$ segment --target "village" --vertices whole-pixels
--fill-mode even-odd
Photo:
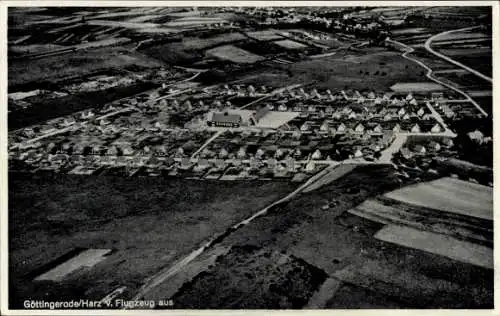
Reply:
[[[327,166],[339,164],[375,164],[391,163],[393,153],[400,152],[405,156],[423,154],[426,150],[436,152],[452,147],[454,134],[448,127],[440,115],[451,97],[440,93],[414,95],[390,92],[384,93],[349,91],[319,91],[312,86],[309,90],[296,86],[283,88],[225,85],[206,88],[187,86],[170,88],[112,103],[99,110],[85,110],[79,113],[49,121],[42,125],[22,129],[11,135],[9,159],[11,169],[38,172],[96,175],[151,176],[183,177],[194,179],[231,180],[255,179],[304,181]],[[406,147],[405,140],[410,136],[423,136],[432,140],[426,149],[421,146]],[[445,115],[449,118],[455,115],[449,108]]]

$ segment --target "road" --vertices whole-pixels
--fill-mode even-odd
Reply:
[[[205,148],[214,140],[225,132],[224,130],[221,130],[217,132],[202,145],[197,151],[192,154],[191,159],[195,158],[201,151]]]
[[[489,82],[492,83],[492,78],[489,77],[463,64],[453,59],[434,50],[431,46],[433,41],[442,36],[448,35],[449,34],[458,32],[467,31],[479,28],[479,26],[473,26],[475,27],[470,27],[452,30],[446,31],[435,35],[431,37],[425,42],[425,46],[426,50],[438,57],[463,69],[464,69]]]
[[[426,77],[431,80],[456,92],[460,94],[467,100],[473,104],[483,115],[487,117],[488,113],[482,109],[480,105],[475,102],[470,96],[463,91],[436,78],[432,75],[433,71],[432,69],[422,62],[413,58],[406,56],[411,53],[415,50],[413,48],[403,43],[393,40],[389,39],[386,41],[400,45],[405,46],[406,50],[402,55],[402,57],[418,64],[422,67],[427,70]]]
[[[136,295],[131,300],[140,300],[147,298],[147,294],[157,286],[166,281],[171,277],[179,272],[187,265],[203,253],[216,244],[220,243],[221,239],[225,237],[227,233],[223,233],[213,238],[170,267],[162,270],[151,278],[141,287]],[[246,219],[236,224],[231,227],[233,232],[248,224],[257,218],[266,214],[269,210],[271,208],[279,204],[290,200],[310,185],[331,171],[336,166],[330,166],[312,177],[294,191],[283,198],[258,211]]]

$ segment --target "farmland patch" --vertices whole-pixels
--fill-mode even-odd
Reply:
[[[392,199],[406,203],[432,208],[439,210],[491,220],[493,219],[493,192],[491,187],[481,185],[452,178],[443,178],[435,181],[410,186],[394,191],[387,193],[385,196]]]
[[[442,86],[438,84],[432,82],[404,83],[399,83],[399,82],[394,85],[390,87],[391,90],[397,92],[427,92],[442,91],[446,89]]]
[[[452,259],[490,269],[493,269],[493,249],[472,243],[458,240],[448,236],[425,231],[418,230],[413,228],[394,225],[388,225],[378,232],[375,236],[375,238],[388,242],[429,252],[447,257]]]
[[[307,47],[307,45],[294,41],[290,40],[286,39],[288,40],[275,41],[274,43],[282,47],[289,49],[303,49]]]
[[[258,61],[265,59],[258,55],[249,52],[239,48],[232,45],[226,45],[211,49],[206,51],[206,55],[214,57],[224,60],[227,60],[236,63],[254,63]]]

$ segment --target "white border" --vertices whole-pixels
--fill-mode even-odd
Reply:
[[[8,203],[7,178],[8,174],[7,125],[7,7],[14,7],[73,6],[121,7],[178,6],[186,7],[195,6],[203,7],[214,6],[255,6],[259,7],[272,6],[294,7],[305,6],[329,6],[333,7],[350,6],[493,6],[493,78],[500,78],[500,70],[495,58],[500,58],[499,38],[499,3],[495,1],[329,1],[204,1],[93,1],[80,0],[68,1],[64,0],[50,1],[43,0],[37,1],[0,1],[0,37],[1,41],[0,56],[0,104],[0,168],[0,296],[0,315],[141,315],[145,314],[192,315],[296,315],[304,314],[313,315],[342,315],[355,313],[359,315],[385,315],[396,313],[403,315],[471,315],[500,315],[496,309],[492,310],[385,310],[302,310],[298,311],[240,310],[156,310],[150,311],[126,310],[79,310],[75,311],[65,310],[52,311],[48,310],[8,310],[8,284],[7,280],[8,270]],[[500,277],[498,271],[500,267],[500,260],[497,259],[498,246],[495,249],[495,284],[500,284]],[[496,223],[499,217],[494,212],[494,245],[499,245],[500,241],[500,235],[497,231]],[[493,105],[500,103],[500,92],[495,81],[493,87]],[[500,306],[500,295],[495,288],[494,301],[496,308]],[[500,153],[494,148],[494,166],[500,157]],[[494,141],[499,133],[497,124],[494,123]],[[494,185],[494,198],[500,194],[500,189]],[[500,112],[493,107],[493,119]],[[494,182],[496,184],[498,176],[494,167]],[[498,204],[494,201],[494,211]]]

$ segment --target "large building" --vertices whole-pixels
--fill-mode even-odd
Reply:
[[[211,120],[206,123],[210,126],[225,127],[238,127],[242,124],[242,119],[241,115],[237,114],[231,114],[226,111],[227,112],[219,113],[213,113]]]

